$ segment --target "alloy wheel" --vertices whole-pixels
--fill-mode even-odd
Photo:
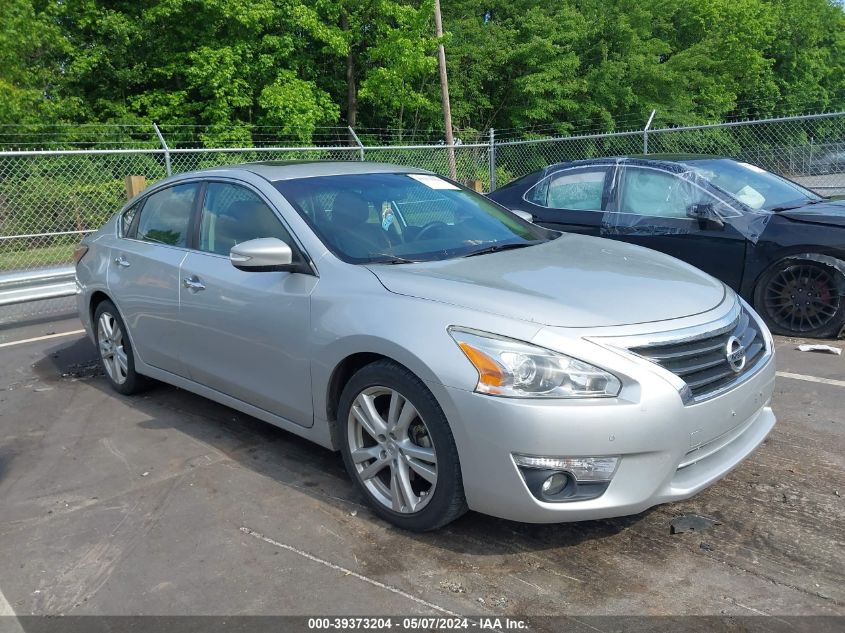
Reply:
[[[407,514],[418,512],[431,501],[437,482],[437,461],[435,449],[429,430],[415,406],[398,391],[382,386],[374,386],[361,391],[352,403],[348,419],[348,438],[351,458],[358,476],[366,488],[381,505],[396,512]]]
[[[771,320],[781,328],[795,332],[806,332],[823,328],[835,318],[841,301],[833,274],[822,267],[810,264],[797,264],[783,268],[772,277],[766,287],[764,298],[766,310]]]
[[[126,382],[128,374],[128,359],[124,344],[124,336],[121,328],[115,317],[108,312],[104,312],[99,316],[97,338],[101,359],[108,376],[117,384],[122,384]]]

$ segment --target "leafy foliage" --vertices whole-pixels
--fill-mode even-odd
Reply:
[[[278,126],[279,132],[308,143],[320,126],[354,124],[363,128],[393,128],[397,137],[442,130],[431,0],[4,0],[0,25],[0,123],[29,124],[103,122],[205,125],[204,143],[249,143],[252,125]],[[455,127],[465,131],[539,125],[560,133],[586,127],[608,130],[640,126],[655,107],[663,124],[701,122],[733,117],[845,107],[845,11],[832,0],[565,0],[541,3],[531,0],[451,0],[443,5]]]

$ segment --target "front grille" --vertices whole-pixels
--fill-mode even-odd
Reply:
[[[734,324],[715,333],[689,340],[637,347],[632,347],[631,351],[659,365],[675,374],[686,383],[695,399],[701,399],[732,384],[753,368],[755,364],[765,352],[765,342],[754,321],[746,310],[742,309],[740,315]],[[745,364],[738,372],[734,369],[728,359],[728,343],[732,337],[737,337],[745,351]]]

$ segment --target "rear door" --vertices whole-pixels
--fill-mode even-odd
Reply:
[[[526,192],[524,200],[531,205],[530,210],[536,223],[542,226],[560,231],[599,235],[602,223],[602,215],[607,206],[613,177],[613,166],[601,165],[591,165],[563,169],[545,177]]]
[[[621,240],[663,252],[687,262],[723,281],[735,290],[740,289],[744,264],[746,245],[746,237],[732,225],[731,218],[741,216],[741,212],[709,191],[701,184],[660,168],[640,165],[626,165],[618,170],[614,194],[603,217],[602,236]],[[688,216],[688,209],[696,206],[708,207],[725,220],[724,226],[719,227],[712,223],[702,225],[699,221]]]
[[[248,272],[236,269],[229,261],[229,252],[232,246],[250,239],[276,237],[288,243],[296,254],[298,247],[276,213],[256,190],[234,181],[207,182],[199,216],[194,249],[187,253],[181,266],[181,309],[179,345],[192,380],[303,426],[311,426],[313,422],[309,348],[310,296],[318,277],[309,274],[282,272]]]
[[[139,210],[135,212],[130,225],[112,250],[107,285],[127,326],[135,352],[143,362],[163,370],[182,376],[186,373],[179,356],[177,328],[179,321],[179,268],[187,252],[187,241],[193,207],[198,199],[199,185],[196,181],[167,187],[147,196]]]

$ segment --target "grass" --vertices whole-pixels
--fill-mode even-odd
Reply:
[[[0,241],[0,272],[5,271],[43,267],[62,264],[68,264],[72,263],[72,257],[76,242],[42,247],[7,251],[2,249],[3,245]]]

